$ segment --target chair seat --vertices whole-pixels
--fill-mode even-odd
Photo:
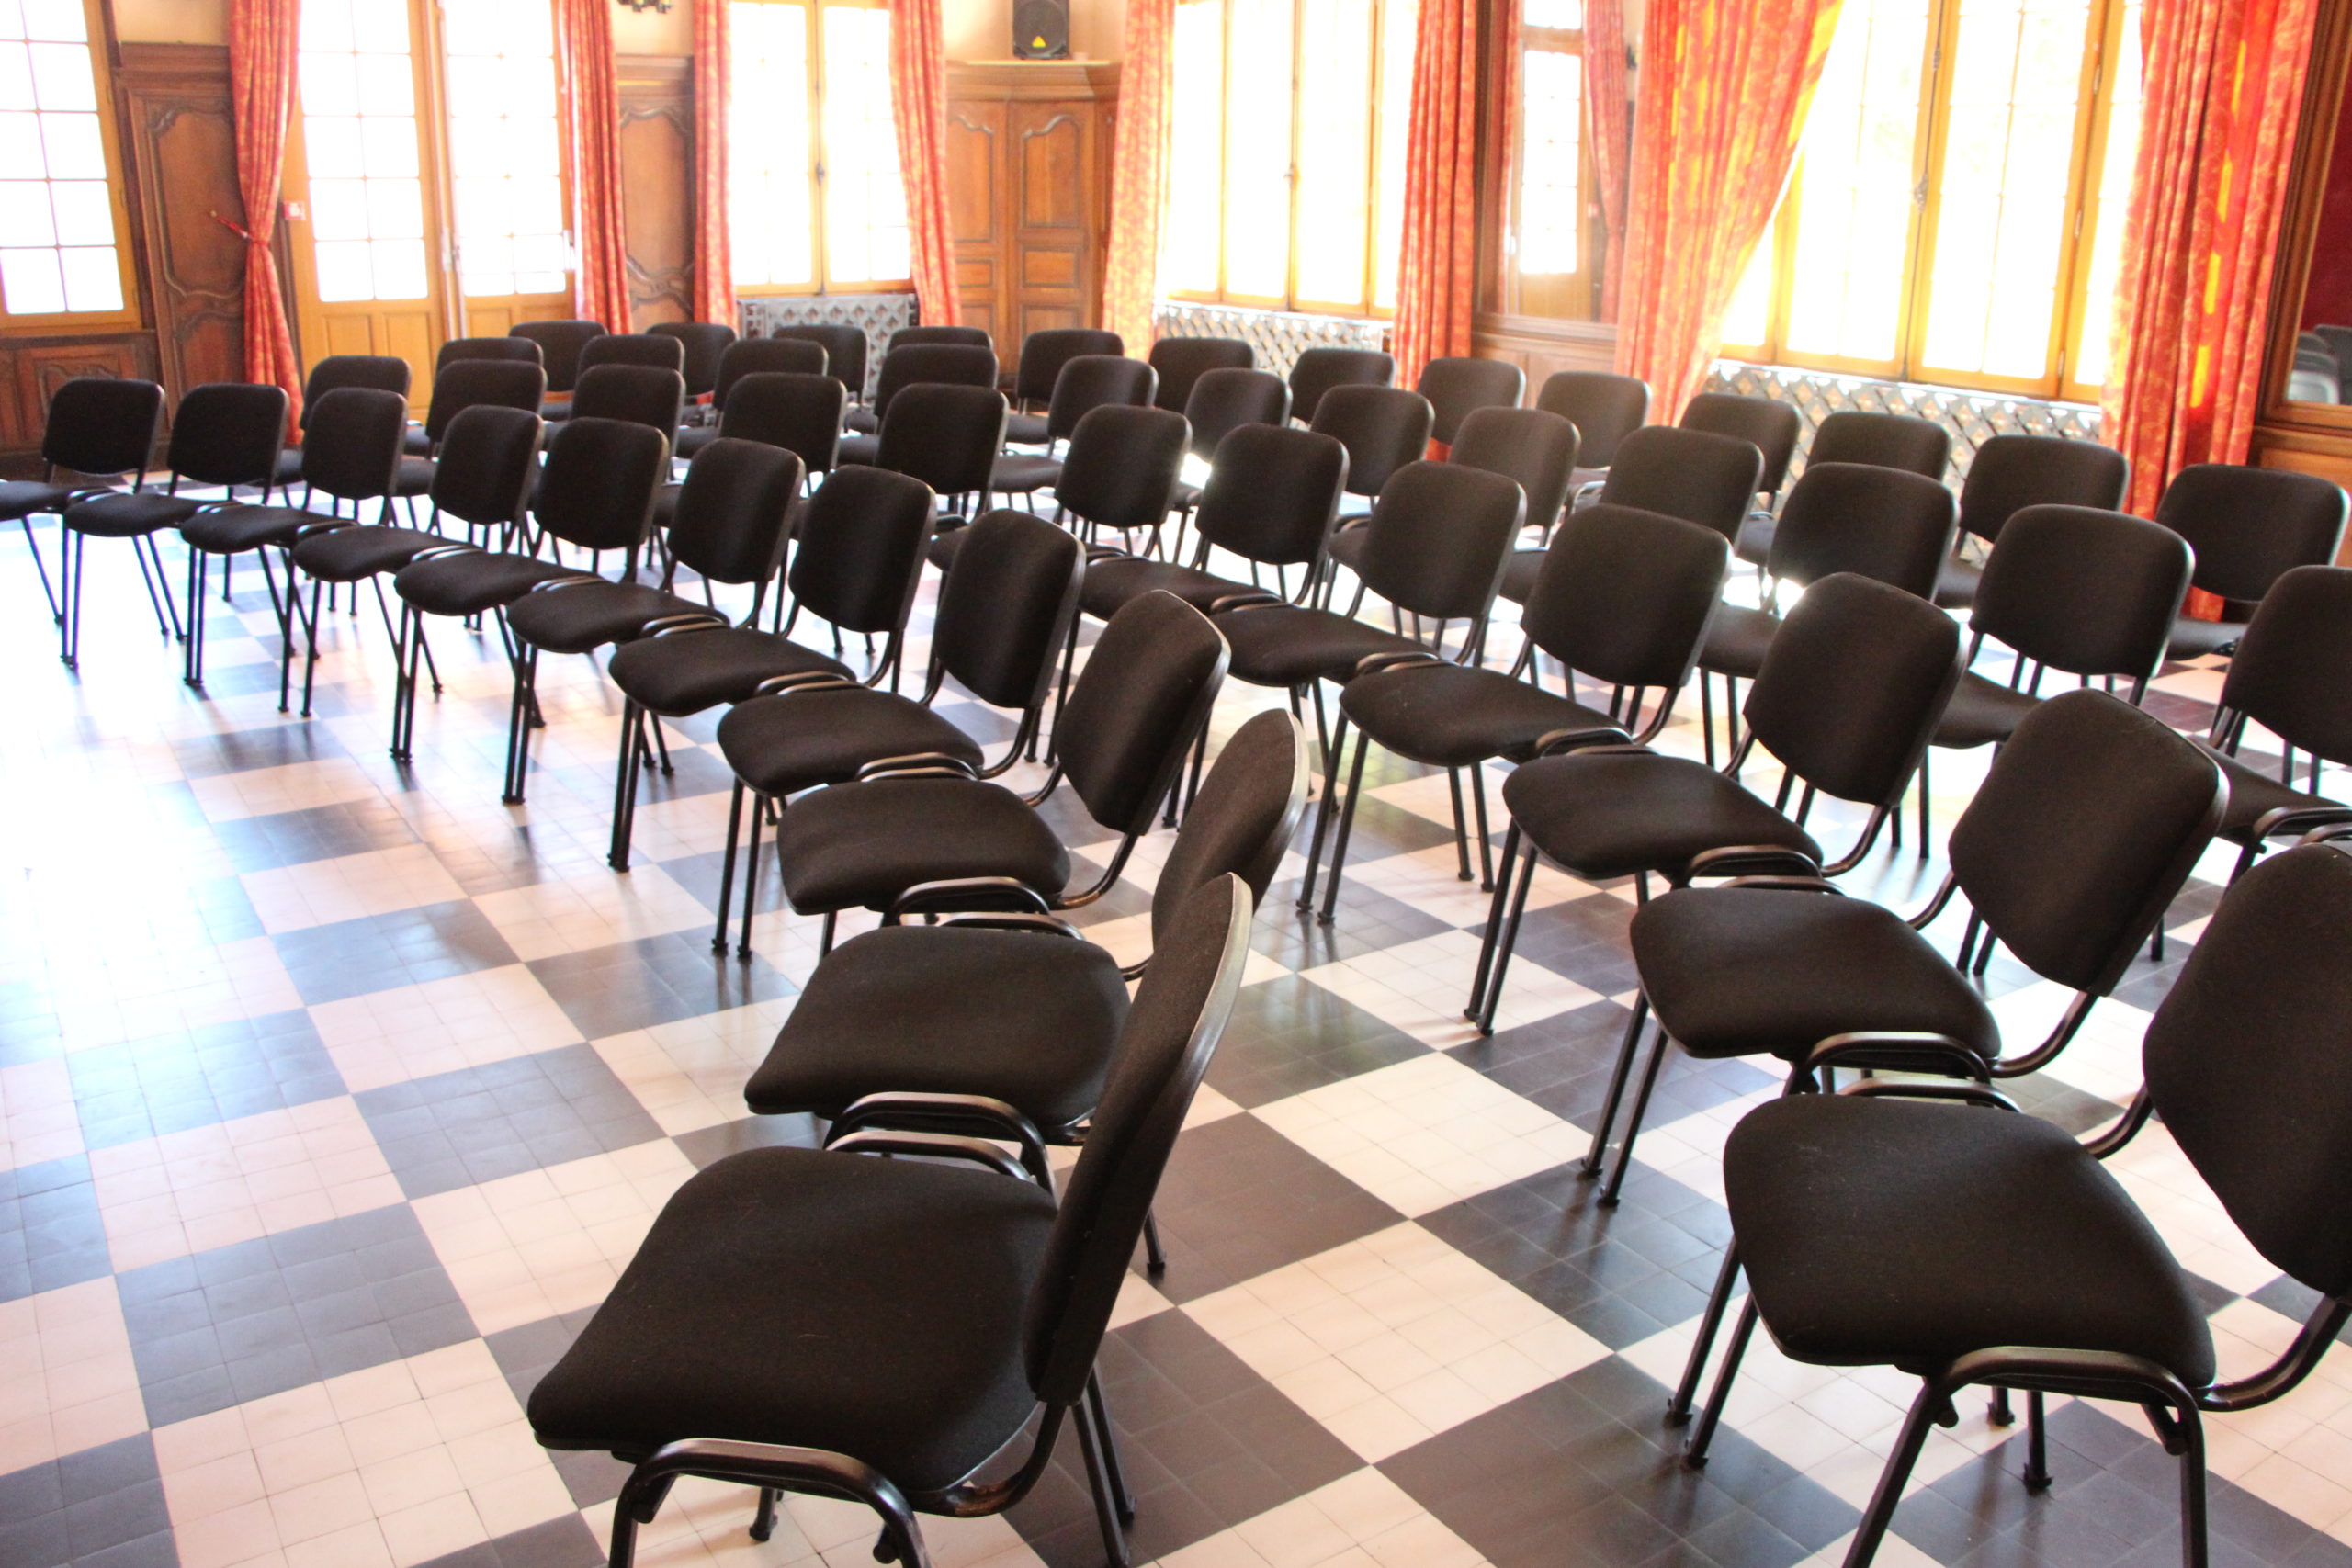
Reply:
[[[1007,445],[1046,446],[1049,439],[1049,422],[1046,415],[1016,412],[1008,414],[1004,438]]]
[[[1769,845],[1797,850],[1819,862],[1821,850],[1812,837],[1756,796],[1701,762],[1645,751],[1569,754],[1527,763],[1504,781],[1504,800],[1525,832],[1544,852],[1579,876],[1599,880],[1655,869],[1679,884],[1687,878],[1689,861],[1708,850],[1739,845]]]
[[[1693,1056],[1770,1055],[1792,1063],[1830,1035],[1860,1031],[1925,1032],[1948,1035],[1992,1058],[2000,1052],[1998,1025],[1975,987],[1899,916],[1869,900],[1795,891],[1685,887],[1641,907],[1631,924],[1632,951],[1643,985],[1664,1028]]]
[[[842,437],[839,446],[836,461],[838,466],[878,466],[879,435],[866,434],[854,434]]]
[[[680,431],[673,447],[674,456],[681,460],[690,457],[718,438],[718,428],[715,423],[684,428]]]
[[[1760,566],[1769,559],[1771,546],[1777,532],[1778,518],[1770,513],[1751,512],[1740,528],[1735,547],[1735,554],[1741,561]]]
[[[863,406],[849,409],[844,415],[844,428],[849,431],[865,434],[877,434],[880,428],[879,417],[870,409]]]
[[[1969,671],[1962,676],[1937,726],[1932,744],[1949,748],[1967,748],[2005,742],[2028,713],[2039,705],[2040,699]]]
[[[861,1095],[881,1091],[969,1093],[1003,1100],[1048,1132],[1066,1130],[1092,1112],[1129,998],[1114,958],[1098,945],[1046,933],[900,925],[860,935],[820,960],[764,1060],[745,1085],[745,1102],[759,1114],[806,1112],[831,1119]]]
[[[302,453],[299,446],[289,446],[281,449],[274,472],[275,482],[281,484],[299,482],[302,476]]]
[[[1329,559],[1352,570],[1360,569],[1369,537],[1369,530],[1360,524],[1352,527],[1343,528],[1333,534],[1328,541],[1327,551]]]
[[[1548,553],[1545,549],[1517,549],[1507,558],[1498,592],[1501,597],[1523,605],[1532,593],[1540,574],[1543,562]]]
[[[628,697],[653,712],[670,717],[686,716],[717,705],[748,701],[762,682],[779,675],[820,671],[849,675],[846,664],[773,634],[734,627],[716,627],[709,630],[675,633],[627,644],[615,651],[607,667],[609,675]]]
[[[551,397],[543,400],[539,410],[542,419],[550,422],[567,420],[571,414],[571,398],[568,393],[559,397]]]
[[[1386,749],[1424,764],[1453,768],[1500,757],[1521,762],[1534,754],[1535,742],[1549,731],[1614,727],[1611,716],[1497,671],[1446,663],[1381,671],[1350,681],[1340,694],[1340,710]]]
[[[1069,879],[1069,855],[1049,827],[1012,792],[991,783],[922,777],[849,784],[817,792],[785,810],[775,840],[785,889],[794,910],[806,915],[858,907],[882,908],[908,888],[923,882],[984,876],[1010,876],[1050,899],[1061,893]]]
[[[772,796],[787,795],[821,785],[847,782],[867,762],[934,751],[954,756],[978,769],[982,761],[980,747],[955,724],[918,702],[896,694],[860,687],[831,687],[821,691],[757,698],[733,707],[719,722],[717,740],[734,773],[754,790]]]
[[[645,584],[583,579],[543,590],[527,592],[507,606],[507,625],[521,640],[549,652],[584,653],[605,645],[636,640],[650,622],[667,616],[691,615],[709,616],[716,624],[720,618],[706,605]]]
[[[191,548],[217,554],[235,554],[269,546],[290,546],[310,530],[334,530],[344,526],[335,520],[312,512],[292,507],[244,505],[198,513],[180,525],[181,536]]]
[[[1181,565],[1131,557],[1114,557],[1094,560],[1087,568],[1080,592],[1080,605],[1085,614],[1105,621],[1126,604],[1151,592],[1167,592],[1205,613],[1217,600],[1234,594],[1254,592],[1250,585]]]
[[[1982,573],[1981,566],[1958,557],[1947,557],[1939,566],[1932,601],[1938,605],[1947,608],[1968,608],[1973,605]]]
[[[1201,487],[1179,481],[1171,494],[1171,511],[1189,513],[1197,507],[1202,494]]]
[[[1759,671],[1771,641],[1781,624],[1779,618],[1761,609],[1725,604],[1718,606],[1710,619],[1698,662],[1702,671],[1752,680]]]
[[[1287,688],[1322,678],[1346,680],[1363,659],[1375,653],[1425,650],[1422,644],[1334,613],[1284,604],[1246,607],[1217,616],[1216,623],[1231,648],[1230,675],[1250,683]]]
[[[58,513],[72,504],[77,491],[73,488],[31,481],[0,481],[0,521],[15,520],[38,513]]]
[[[693,1177],[666,1203],[628,1267],[573,1345],[532,1392],[527,1414],[540,1441],[552,1448],[601,1450],[639,1460],[670,1440],[695,1437],[811,1447],[856,1456],[909,1491],[937,1490],[965,1476],[1015,1433],[1035,1406],[1023,1362],[1024,1305],[1043,1261],[1055,1201],[1037,1186],[978,1169],[779,1147],[737,1153]]]
[[[506,552],[469,550],[418,560],[400,570],[393,583],[403,601],[426,613],[448,616],[470,615],[512,604],[544,581],[585,574],[538,558]]]
[[[652,503],[650,531],[657,532],[668,529],[673,523],[679,496],[683,490],[683,483],[663,484],[656,491]]]
[[[1802,1094],[1763,1104],[1736,1125],[1724,1150],[1724,1186],[1737,1246],[1763,1320],[1781,1348],[1796,1359],[1824,1365],[1887,1365],[1927,1374],[1975,1349],[2017,1345],[2138,1354],[2169,1368],[2194,1389],[2212,1378],[2215,1359],[2205,1317],[2165,1244],[2116,1180],[2062,1128],[2037,1117],[1977,1108]]]
[[[392,493],[399,498],[430,494],[436,464],[432,457],[409,455],[401,458],[394,478]]]
[[[992,492],[1026,494],[1054,487],[1060,480],[1063,466],[1059,459],[1039,456],[1015,455],[998,457],[992,466],[989,488]]]
[[[64,526],[71,531],[100,537],[136,537],[177,525],[196,514],[204,502],[193,498],[150,491],[135,493],[111,493],[73,504],[62,514]]]
[[[2246,623],[2232,621],[2210,621],[2183,616],[2176,620],[2166,656],[2173,660],[2184,660],[2232,650],[2246,631]]]
[[[2275,775],[2255,770],[2239,760],[2219,752],[2199,741],[2200,748],[2220,768],[2228,785],[2229,796],[2218,834],[2242,845],[2247,842],[2256,823],[2267,813],[2281,808],[2299,810],[2341,808],[2340,803],[2281,784]]]
[[[402,449],[405,454],[420,457],[430,457],[433,450],[433,442],[421,424],[411,424],[403,434]]]
[[[422,530],[384,526],[350,526],[305,536],[295,547],[294,560],[308,575],[328,581],[356,581],[382,571],[402,569],[423,551],[462,543],[448,536]]]

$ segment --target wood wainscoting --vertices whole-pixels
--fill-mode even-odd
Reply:
[[[1527,377],[1527,400],[1531,403],[1547,378],[1559,371],[1612,371],[1617,333],[1613,323],[1510,315],[1481,313],[1474,318],[1472,352],[1476,357],[1501,359],[1519,365]]]

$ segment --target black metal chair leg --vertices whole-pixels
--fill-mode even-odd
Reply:
[[[723,853],[721,884],[711,947],[714,953],[724,954],[728,949],[727,935],[738,852],[745,787],[743,781],[738,776],[731,792],[726,846]],[[755,816],[754,831],[758,829]]]
[[[617,873],[629,870],[636,785],[637,753],[640,739],[641,708],[633,700],[625,698],[621,721],[611,841],[608,851],[608,865]]]
[[[158,626],[159,634],[168,639],[172,637],[177,618],[167,624],[162,603],[157,596],[157,585],[151,571],[144,538],[135,536],[131,541],[134,557]]]
[[[1514,866],[1519,837],[1518,826],[1514,820],[1507,833],[1502,854],[1505,874],[1491,890],[1492,894],[1469,998],[1463,1014],[1465,1021],[1475,1021],[1478,1016],[1498,937],[1505,915],[1510,869]]]
[[[45,599],[49,604],[53,623],[62,625],[63,611],[56,591],[52,584],[40,551],[29,516],[19,519]]]
[[[536,671],[539,650],[526,644],[517,662],[510,728],[506,786],[502,798],[506,805],[520,805],[525,799],[531,715],[536,706]]]
[[[1628,1112],[1624,1134],[1615,1167],[1599,1201],[1604,1206],[1615,1206],[1629,1169],[1632,1153],[1668,1044],[1667,1033],[1662,1025],[1654,1029],[1652,1049],[1639,1087]]]
[[[1701,716],[1704,764],[1713,769],[1716,764],[1716,751],[1713,723],[1712,680],[1706,671],[1702,671],[1699,677]]]
[[[1579,1177],[1588,1179],[1597,1177],[1601,1170],[1608,1144],[1648,1015],[1648,1004],[1645,990],[1638,990],[1589,1151],[1580,1168]]]
[[[833,950],[838,911],[827,911],[823,917],[820,928],[820,956],[828,954]]]
[[[1931,1384],[1923,1383],[1906,1418],[1871,1502],[1852,1539],[1843,1568],[1867,1568],[1883,1539],[1908,1477],[1917,1463],[1929,1427],[1949,1404]]]
[[[736,953],[739,961],[748,961],[752,955],[751,939],[754,915],[757,908],[763,820],[771,803],[771,797],[762,794],[755,796],[746,863],[739,937]],[[830,937],[831,916],[827,916],[827,932]]]
[[[1931,799],[1928,759],[1932,747],[1922,750],[1917,779],[1918,796],[1918,840],[1916,856],[1921,861],[1926,861],[1930,857],[1931,831]]]
[[[1360,728],[1350,773],[1346,807],[1339,821],[1318,920],[1323,925],[1332,924],[1356,807],[1361,798],[1363,776],[1368,755],[1369,735]]]
[[[1758,1321],[1758,1312],[1752,1292],[1744,1303],[1725,1348],[1724,1355],[1707,1403],[1692,1430],[1691,1438],[1682,1459],[1686,1467],[1693,1470],[1704,1467],[1713,1438],[1719,1425],[1731,1388]]]
[[[2006,1427],[2013,1425],[2016,1418],[2009,1390],[2005,1386],[1994,1385],[1988,1405],[1988,1422],[1994,1426]]]
[[[1478,844],[1481,891],[1492,891],[1495,886],[1494,863],[1484,781],[1483,764],[1472,764],[1469,769],[1474,823]]]
[[[314,578],[309,618],[304,677],[300,716],[311,717],[314,688],[316,669],[319,659],[319,626],[322,584]]]
[[[62,612],[60,621],[60,651],[62,662],[69,669],[78,669],[79,592],[83,566],[83,535],[62,528],[61,523],[61,582]]]
[[[1325,766],[1323,786],[1296,907],[1301,914],[1313,910],[1318,870],[1327,837],[1335,818],[1340,756],[1340,746],[1326,744],[1323,751]],[[1340,739],[1343,742],[1346,721],[1343,714],[1340,720]]]
[[[2029,1492],[2045,1492],[2052,1484],[2048,1464],[2045,1416],[2045,1396],[2041,1390],[2031,1390],[2027,1393],[2028,1455],[2022,1478]]]
[[[1098,1432],[1091,1416],[1082,1411],[1076,1426],[1110,1568],[1128,1568],[1131,1561],[1107,1472]]]
[[[187,588],[190,607],[184,652],[183,682],[188,686],[200,689],[202,682],[203,641],[208,618],[204,600],[209,575],[209,555],[191,547],[187,553]]]
[[[1698,1385],[1724,1314],[1741,1271],[1736,1241],[1725,1247],[1725,1255],[1698,1327],[1682,1377],[1668,1404],[1667,1421],[1669,1426],[1681,1426],[1689,1422]]]
[[[1531,840],[1526,845],[1506,922],[1497,950],[1495,963],[1488,981],[1477,1026],[1482,1036],[1492,1035],[1508,967],[1515,948],[1540,852]],[[1506,878],[1510,872],[1506,865]]]
[[[1148,1211],[1145,1216],[1143,1236],[1146,1252],[1147,1272],[1155,1278],[1165,1273],[1167,1261],[1156,1223],[1156,1214]]]
[[[1125,1476],[1116,1434],[1102,1389],[1098,1371],[1090,1371],[1086,1396],[1090,1416],[1097,1427],[1113,1496],[1122,1525],[1132,1526],[1136,1516],[1136,1500]]]
[[[758,1489],[758,1502],[753,1519],[748,1529],[752,1540],[763,1542],[771,1539],[774,1530],[780,1493],[776,1488],[762,1487]]]
[[[1467,882],[1473,879],[1473,870],[1470,863],[1468,839],[1461,777],[1459,768],[1449,768],[1447,772],[1452,815],[1458,864],[1457,880]]]

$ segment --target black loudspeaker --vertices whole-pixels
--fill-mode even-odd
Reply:
[[[1057,60],[1069,58],[1069,0],[1017,0],[1012,16],[1012,55],[1019,60]]]

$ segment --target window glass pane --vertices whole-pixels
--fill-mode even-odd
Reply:
[[[1345,308],[1363,307],[1371,209],[1374,13],[1362,0],[1303,0],[1300,35],[1297,250],[1297,292],[1302,299]]]
[[[111,246],[114,242],[111,202],[107,186],[98,181],[52,183],[49,188],[55,217],[56,243],[65,246]]]
[[[1383,9],[1383,49],[1378,98],[1379,170],[1377,225],[1374,238],[1376,274],[1374,305],[1389,310],[1396,305],[1397,263],[1401,252],[1406,160],[1418,12],[1417,0],[1387,0]]]
[[[29,110],[35,107],[33,80],[26,45],[17,42],[0,43],[0,110],[12,111]]]
[[[59,254],[63,277],[66,310],[74,312],[119,311],[123,307],[119,268],[116,250],[110,245],[62,249]]]
[[[738,287],[811,285],[815,280],[811,173],[807,8],[802,5],[735,0],[729,14],[732,32],[729,204],[732,271]]]
[[[86,45],[77,43],[35,43],[28,46],[28,57],[38,107],[44,110],[96,110],[95,84]]]
[[[445,51],[448,73],[449,143],[461,288],[469,297],[488,298],[561,291],[565,266],[524,268],[516,261],[526,240],[535,257],[560,256],[565,247],[557,136],[553,32],[548,0],[500,0],[500,4],[445,6]],[[378,148],[370,142],[370,174],[378,173]],[[413,158],[413,137],[404,143]]]
[[[1765,349],[1770,333],[1770,312],[1776,260],[1778,222],[1769,226],[1741,279],[1723,322],[1722,338],[1727,353],[1737,347],[1758,353]]]
[[[299,69],[304,119],[304,153],[309,165],[314,267],[322,301],[419,299],[428,294],[414,89],[406,0],[303,0]]]
[[[1173,32],[1170,180],[1163,261],[1167,287],[1179,292],[1207,293],[1216,291],[1220,243],[1221,109],[1224,98],[1224,0],[1187,0],[1176,7]]]
[[[910,274],[910,242],[890,97],[888,65],[888,11],[878,7],[831,5],[822,7],[823,133],[828,285],[905,280]]]
[[[116,215],[100,120],[96,64],[88,44],[82,0],[11,0],[0,9],[0,310],[16,316],[120,310],[124,308]]]
[[[1226,288],[1234,294],[1279,299],[1286,294],[1290,234],[1293,20],[1291,0],[1231,0],[1233,17],[1227,107],[1226,190]]]
[[[2112,103],[2105,151],[2083,228],[2094,237],[2084,296],[2086,303],[2080,344],[2066,379],[2093,387],[2102,386],[2108,376],[2110,324],[2120,272],[2120,250],[2136,152],[2143,102],[2143,62],[2141,51],[2142,4],[2135,0],[2124,7],[2111,64]]]
[[[1581,120],[1582,61],[1579,56],[1557,51],[1530,50],[1522,52],[1522,139],[1520,152],[1518,269],[1522,275],[1568,274],[1579,270],[1581,224],[1578,160]]]
[[[81,43],[87,42],[86,19],[81,0],[22,0],[20,10],[24,25],[24,37],[30,39]]]
[[[1524,25],[1532,28],[1580,30],[1582,26],[1582,0],[1525,0],[1522,15]]]
[[[101,130],[96,114],[42,114],[39,117],[46,157],[46,172],[51,178],[106,179],[107,173]]]
[[[65,298],[57,252],[53,249],[0,249],[0,293],[9,313],[21,315],[59,313],[65,310]]]

